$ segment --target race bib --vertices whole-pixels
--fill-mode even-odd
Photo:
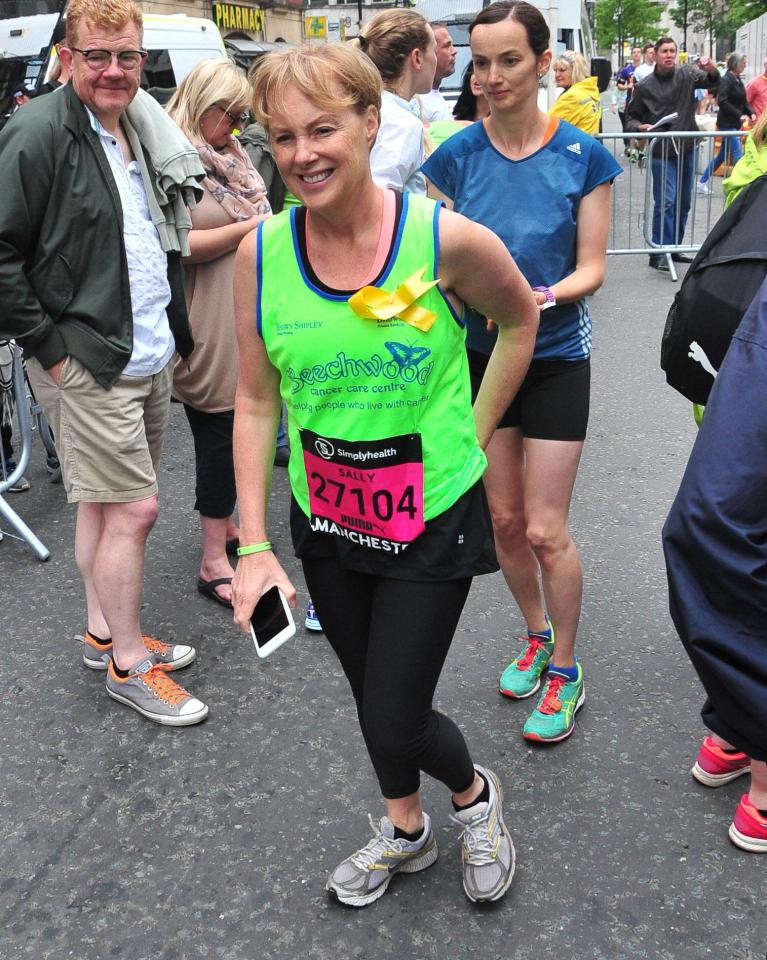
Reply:
[[[420,434],[409,434],[372,441],[349,441],[316,434],[304,428],[300,432],[308,486],[312,529],[316,532],[332,533],[369,549],[399,553],[423,532],[423,460]]]

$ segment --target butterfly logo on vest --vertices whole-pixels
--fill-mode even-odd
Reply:
[[[388,341],[384,344],[391,354],[394,360],[402,371],[407,370],[417,371],[419,364],[429,356],[431,352],[428,348],[420,346],[412,346],[392,341]]]

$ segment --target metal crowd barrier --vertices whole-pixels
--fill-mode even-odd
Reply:
[[[48,560],[50,556],[49,550],[4,499],[3,494],[23,476],[29,464],[33,439],[34,422],[36,418],[41,434],[48,426],[43,421],[42,413],[28,391],[22,360],[22,351],[11,342],[13,357],[13,368],[12,381],[18,433],[14,435],[14,441],[19,444],[15,470],[4,479],[0,471],[0,516],[32,550],[40,561]]]
[[[709,193],[699,192],[698,184],[701,175],[715,155],[717,140],[727,141],[744,137],[743,131],[691,131],[681,132],[606,133],[598,136],[625,171],[613,184],[611,224],[607,255],[628,255],[665,256],[669,267],[669,276],[675,282],[678,278],[671,255],[675,253],[696,253],[724,209],[723,177],[711,175],[707,183]],[[662,220],[657,243],[652,238],[654,200],[653,177],[659,178],[657,185],[664,194],[669,179],[674,178],[677,184],[683,183],[684,157],[668,141],[693,143],[687,148],[693,152],[690,204],[685,231],[682,236],[665,236]],[[686,199],[678,188],[674,213],[677,225]],[[732,149],[728,147],[725,159],[730,160]],[[631,153],[634,140],[637,144],[632,156],[624,156]]]

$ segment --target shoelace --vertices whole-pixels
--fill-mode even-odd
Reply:
[[[367,815],[374,834],[373,838],[362,848],[351,857],[352,861],[363,869],[367,869],[380,860],[382,856],[391,851],[400,852],[404,849],[404,840],[385,837],[379,826],[374,820],[371,814]]]
[[[455,815],[451,815],[451,820],[463,828],[463,835],[462,840],[467,856],[467,860],[474,865],[484,865],[496,863],[495,851],[496,845],[495,836],[490,834],[487,827],[489,819],[489,804],[487,809],[483,812],[478,813],[467,823]]]
[[[517,669],[526,671],[531,669],[536,656],[540,650],[545,651],[545,647],[542,641],[536,638],[528,637],[528,646],[523,655],[517,662]]]
[[[561,688],[567,681],[566,677],[559,675],[549,675],[544,695],[541,703],[537,708],[539,712],[546,714],[552,714],[560,711],[562,707],[562,703],[560,697]]]
[[[162,655],[167,654],[171,646],[158,638],[147,635],[143,635],[142,637],[145,647],[152,653]]]
[[[178,706],[183,699],[189,695],[187,691],[158,666],[153,666],[150,670],[140,676],[142,680],[150,690],[156,694],[158,698],[171,706]]]

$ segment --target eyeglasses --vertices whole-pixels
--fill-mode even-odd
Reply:
[[[229,120],[231,125],[235,127],[239,127],[243,121],[247,119],[249,115],[247,111],[237,114],[233,113],[220,104],[214,104]]]
[[[102,72],[110,66],[114,58],[120,68],[125,71],[132,71],[138,68],[148,55],[146,50],[125,50],[116,52],[100,49],[83,49],[72,47],[72,50],[81,54],[91,69],[98,72]]]

